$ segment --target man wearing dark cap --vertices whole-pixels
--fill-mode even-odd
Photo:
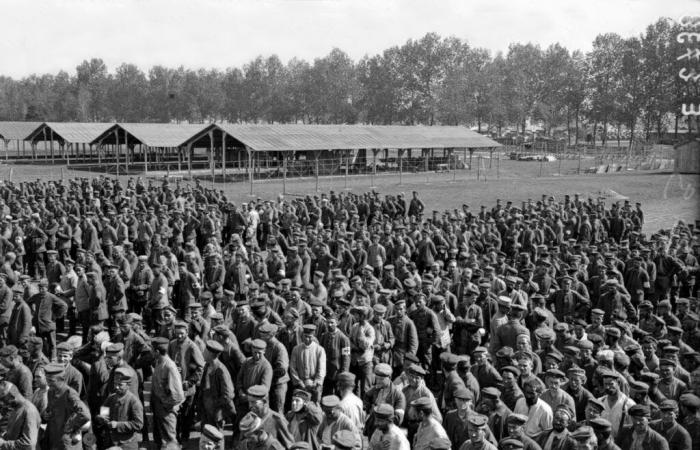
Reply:
[[[215,450],[224,448],[224,434],[218,429],[212,425],[207,424],[202,428],[202,432],[200,436],[199,447],[200,450]],[[277,450],[281,448],[281,444],[277,443],[278,447],[269,446],[264,448],[270,448]]]
[[[596,418],[589,421],[589,424],[595,434],[599,450],[621,450],[614,442],[612,438],[612,426],[608,420],[600,418]]]
[[[578,292],[572,289],[573,279],[567,275],[559,279],[560,289],[551,294],[547,302],[548,305],[554,305],[555,311],[555,317],[560,321],[564,321],[569,318],[578,317],[586,317],[590,305],[590,301]]]
[[[21,286],[15,285],[12,289],[12,296],[13,304],[9,306],[10,310],[9,320],[7,330],[7,343],[19,347],[24,347],[28,342],[31,330],[33,317],[29,305],[25,302],[23,290]]]
[[[320,398],[326,373],[326,356],[324,348],[319,345],[315,338],[316,326],[308,324],[303,326],[303,331],[302,342],[297,345],[292,351],[290,357],[289,372],[292,383],[295,388],[302,389],[312,393],[312,400],[317,402]]]
[[[370,437],[374,431],[374,427],[373,408],[381,403],[387,403],[391,405],[394,410],[397,424],[401,424],[403,419],[406,408],[406,401],[404,393],[399,390],[397,386],[392,383],[392,371],[390,366],[385,363],[378,363],[374,369],[373,386],[366,391],[364,398],[365,404],[370,406],[369,418],[367,421],[364,431],[365,435]]]
[[[177,417],[181,406],[185,400],[182,379],[178,367],[168,354],[169,341],[162,337],[157,337],[152,340],[154,363],[152,383],[151,407],[153,412],[154,426],[154,441],[159,448],[168,445],[177,445]]]
[[[270,408],[276,412],[283,413],[284,406],[287,390],[287,384],[291,381],[288,373],[289,367],[289,357],[286,348],[276,337],[278,326],[265,320],[258,328],[258,334],[260,339],[266,342],[265,357],[270,364],[273,370],[273,375],[270,394]]]
[[[531,438],[524,432],[524,426],[529,418],[525,415],[513,413],[509,415],[506,421],[508,434],[509,438],[501,441],[500,445],[506,450],[508,447],[507,440],[514,440],[520,443],[519,449],[528,450],[541,450],[541,447]],[[514,448],[518,448],[517,444]]]
[[[320,403],[324,417],[322,422],[319,428],[318,435],[319,444],[331,445],[333,434],[340,430],[347,430],[355,434],[359,443],[362,438],[361,434],[354,424],[353,421],[344,414],[339,407],[340,399],[334,395],[323,396]]]
[[[665,438],[657,432],[652,429],[649,424],[650,412],[649,407],[644,405],[633,405],[628,411],[632,424],[631,426],[624,426],[620,428],[619,433],[615,441],[621,449],[640,450],[646,449],[663,450],[669,450],[669,445]]]
[[[551,430],[545,431],[535,438],[536,441],[543,450],[575,450],[576,444],[572,437],[568,427],[572,419],[573,413],[568,406],[562,404],[553,409],[554,412]]]
[[[517,400],[523,397],[522,391],[518,384],[518,380],[521,372],[516,366],[506,366],[501,368],[501,374],[503,382],[501,389],[501,400],[511,411],[515,406]]]
[[[588,403],[589,399],[593,398],[593,394],[584,387],[586,384],[587,379],[585,370],[577,366],[573,366],[567,370],[568,381],[562,390],[569,395],[573,399],[575,407],[574,412],[578,420],[582,420],[585,415],[585,410]]]
[[[268,392],[269,388],[261,385],[256,385],[248,388],[245,394],[248,405],[246,409],[256,416],[261,419],[260,428],[281,443],[284,448],[289,448],[294,441],[288,422],[283,416],[270,409],[268,403]]]
[[[501,400],[501,391],[494,387],[488,387],[481,390],[481,400],[477,410],[488,418],[488,426],[497,442],[507,435],[507,418],[512,412]]]
[[[392,369],[396,373],[402,370],[404,363],[403,359],[406,354],[411,354],[415,355],[418,350],[418,336],[415,324],[406,313],[406,303],[405,299],[398,299],[394,304],[394,315],[388,319],[391,326],[395,341],[394,345],[391,350],[392,358]]]
[[[521,322],[526,308],[518,303],[511,304],[511,306],[507,314],[508,322],[500,326],[496,329],[492,336],[491,349],[492,353],[505,346],[515,348],[518,335],[528,335],[529,331]]]
[[[349,338],[338,328],[338,322],[336,314],[332,312],[327,317],[326,325],[327,331],[319,338],[319,343],[324,350],[326,355],[326,376],[324,380],[323,393],[328,394],[333,393],[336,375],[342,372],[347,372],[350,367],[350,355],[351,351]]]
[[[359,393],[361,398],[373,383],[373,368],[374,344],[376,339],[375,330],[368,321],[370,312],[367,306],[352,307],[351,311],[357,318],[357,322],[352,325],[350,332],[348,336],[351,346],[351,370],[359,379]]]
[[[413,439],[412,450],[429,450],[431,443],[437,439],[449,439],[447,434],[441,423],[433,414],[433,408],[432,403],[428,397],[421,397],[411,402],[410,406],[416,409],[419,422],[417,430]]]
[[[234,419],[236,412],[234,401],[234,389],[230,374],[219,358],[224,349],[220,343],[214,340],[208,340],[204,353],[204,359],[206,363],[201,381],[198,388],[198,411],[203,425],[208,424],[222,430],[225,419]]]
[[[240,418],[248,412],[247,406],[249,402],[246,397],[248,389],[252,386],[263,385],[268,393],[271,386],[273,375],[272,367],[264,356],[267,346],[263,340],[255,339],[251,342],[251,357],[247,358],[238,372],[234,381],[236,396],[236,409]]]
[[[674,376],[677,364],[676,360],[668,358],[663,358],[659,360],[659,374],[661,378],[658,387],[661,392],[666,398],[678,401],[681,395],[687,391],[687,386],[685,383]]]
[[[205,364],[205,361],[199,346],[192,341],[188,335],[188,323],[181,321],[175,321],[174,339],[169,343],[168,350],[169,357],[175,362],[182,378],[182,389],[185,396],[185,400],[180,411],[178,419],[178,434],[179,442],[186,442],[189,438],[190,431],[193,424],[195,408],[194,401],[194,397],[198,386],[200,382]]]
[[[317,403],[311,400],[311,394],[305,390],[301,389],[296,389],[292,394],[291,409],[286,416],[293,439],[298,442],[302,441],[310,443],[312,448],[317,448],[320,446],[318,436],[321,422],[323,421],[323,412]]]
[[[59,448],[67,450],[82,450],[82,435],[84,426],[90,421],[90,414],[88,408],[80,399],[78,393],[66,384],[64,376],[65,367],[57,364],[48,364],[44,368],[49,389],[47,408],[42,414],[42,420],[46,422],[45,439],[51,444],[51,448]]]
[[[31,398],[32,390],[32,374],[29,368],[24,364],[17,348],[13,345],[8,345],[0,348],[0,364],[9,370],[4,379],[14,385],[25,398]]]
[[[51,359],[55,359],[56,355],[56,324],[55,320],[63,317],[67,311],[68,306],[65,302],[53,294],[48,292],[48,280],[42,279],[39,283],[39,293],[30,297],[27,303],[34,310],[33,323],[36,330],[36,335],[42,338],[44,345],[44,353]]]
[[[567,406],[573,415],[572,420],[576,422],[575,403],[572,397],[565,391],[561,388],[566,378],[564,373],[557,369],[549,369],[545,374],[545,379],[548,389],[542,394],[540,398],[547,403],[548,403],[553,410],[559,405],[563,404]]]
[[[605,395],[598,399],[605,405],[605,409],[600,416],[609,421],[612,425],[612,436],[616,439],[619,430],[629,410],[635,403],[626,395],[620,389],[620,384],[619,374],[613,370],[603,368],[601,372],[603,382],[603,386]]]
[[[503,382],[501,376],[497,369],[488,361],[488,350],[484,347],[477,347],[472,354],[472,359],[474,363],[471,368],[471,371],[481,388],[493,386],[494,387],[499,385]]]
[[[666,438],[670,449],[677,450],[687,449],[691,450],[693,443],[690,433],[682,425],[677,422],[679,411],[678,403],[673,400],[663,400],[659,406],[661,413],[661,419],[658,421],[650,422],[651,427],[661,435]]]
[[[488,418],[485,416],[477,414],[471,414],[468,420],[469,438],[460,448],[460,450],[497,450],[496,446],[487,440],[488,424]]]
[[[25,448],[32,449],[37,448],[38,439],[41,423],[41,417],[39,412],[31,401],[23,396],[12,383],[3,380],[0,384],[0,403],[11,409],[11,411],[8,415],[4,433],[0,439],[0,447],[11,449],[18,449]]]
[[[118,446],[125,450],[138,450],[141,439],[141,432],[144,422],[144,416],[143,405],[137,396],[130,392],[129,387],[134,375],[131,370],[124,368],[116,369],[115,391],[107,397],[100,410],[100,414],[95,416],[96,428],[104,434],[104,446]]]

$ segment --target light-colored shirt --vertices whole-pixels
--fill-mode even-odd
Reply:
[[[372,435],[369,442],[369,450],[385,450],[382,443],[386,441],[390,443],[388,450],[410,450],[410,445],[407,438],[401,430],[400,428],[393,424],[389,424],[387,432],[383,432],[379,429],[376,429]]]
[[[423,421],[419,424],[418,429],[414,438],[413,450],[429,450],[432,443],[436,440],[441,438],[445,439],[449,439],[448,435],[439,421],[431,416],[428,420],[428,422]]]
[[[614,439],[617,435],[620,427],[623,414],[627,412],[630,408],[636,404],[634,401],[621,392],[618,392],[617,400],[612,403],[611,402],[607,395],[598,399],[605,405],[605,409],[601,412],[601,418],[608,420],[611,424],[611,434]],[[631,424],[631,420],[628,415],[626,422],[626,424]]]
[[[528,421],[524,424],[524,430],[527,436],[533,437],[544,431],[552,428],[553,418],[553,412],[551,408],[547,403],[540,399],[532,406],[528,405],[524,397],[517,400],[513,413],[522,414],[528,417]]]
[[[351,342],[351,360],[361,363],[368,363],[373,361],[373,348],[375,341],[375,331],[371,323],[367,322],[365,324],[357,323],[352,326],[349,338]]]
[[[364,404],[362,400],[353,393],[349,393],[341,399],[338,406],[342,413],[346,415],[351,420],[358,430],[363,430],[366,419],[366,414],[364,410]]]
[[[292,379],[294,384],[303,386],[305,381],[310,380],[314,381],[318,385],[322,385],[326,374],[326,359],[325,350],[317,342],[313,341],[307,346],[303,343],[296,345],[292,351],[289,366],[289,374]]]

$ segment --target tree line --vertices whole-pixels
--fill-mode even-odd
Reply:
[[[680,29],[671,19],[661,18],[638,36],[625,38],[613,32],[596,36],[590,52],[571,51],[556,42],[545,49],[531,43],[512,43],[505,54],[471,46],[461,39],[432,33],[354,62],[343,50],[335,48],[327,55],[310,62],[295,58],[284,64],[278,56],[258,57],[242,67],[234,67],[224,70],[153,67],[146,73],[133,64],[124,63],[111,72],[101,59],[95,58],[78,64],[74,75],[61,70],[58,74],[31,75],[19,80],[0,76],[0,120],[57,121],[188,122],[228,121],[233,122],[293,123],[443,124],[477,126],[479,130],[501,135],[507,128],[525,132],[527,120],[540,123],[548,136],[559,130],[570,130],[570,141],[591,135],[604,140],[612,138],[611,132],[648,138],[651,133],[678,127],[682,102],[698,98],[698,83],[686,83],[676,75],[687,62],[676,59],[688,45],[675,42]]]

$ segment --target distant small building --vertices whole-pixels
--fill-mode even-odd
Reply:
[[[675,154],[675,165],[674,170],[676,173],[691,174],[700,174],[700,138],[696,138],[696,139],[674,146]]]

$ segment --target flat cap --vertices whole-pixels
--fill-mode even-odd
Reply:
[[[340,402],[340,399],[335,395],[329,395],[321,398],[321,402],[320,403],[322,407],[327,408],[334,408],[338,406]]]
[[[262,385],[253,385],[248,388],[246,392],[247,396],[250,397],[262,399],[267,398],[268,394],[268,390],[266,386]]]
[[[471,414],[468,419],[468,423],[473,426],[479,428],[484,427],[486,426],[488,422],[488,418],[486,416],[479,414]]]
[[[210,424],[205,424],[202,431],[202,435],[211,441],[215,443],[219,443],[223,441],[224,437],[223,433],[218,429],[214,426]]]
[[[391,420],[395,417],[395,412],[394,408],[390,405],[386,403],[382,403],[374,407],[374,412],[376,417],[387,420]]]
[[[392,369],[390,365],[385,363],[380,363],[375,366],[374,371],[375,374],[381,376],[386,377],[390,377],[392,374]]]
[[[648,406],[644,405],[637,404],[633,406],[628,410],[629,415],[633,417],[650,417],[650,409]]]
[[[240,431],[244,434],[249,434],[253,432],[259,428],[262,423],[261,419],[257,415],[252,412],[250,412],[244,416],[239,424]]]
[[[214,353],[219,353],[223,352],[224,349],[222,345],[218,342],[214,340],[208,340],[206,343],[206,349]]]
[[[513,413],[508,416],[507,421],[508,424],[523,425],[528,422],[528,416],[521,414],[520,414]]]
[[[523,449],[524,445],[522,441],[518,439],[514,438],[505,438],[498,444],[502,450],[516,450]],[[509,421],[512,415],[512,413],[509,417]]]
[[[419,397],[419,398],[412,401],[411,401],[410,405],[420,410],[428,410],[432,409],[432,402],[430,398],[426,397]]]
[[[589,423],[594,430],[605,431],[610,431],[612,428],[612,424],[607,420],[601,417],[599,417],[589,420]]]
[[[118,343],[112,343],[108,345],[105,349],[105,353],[112,354],[120,353],[120,352],[124,351],[124,344],[120,342],[116,342]]]

